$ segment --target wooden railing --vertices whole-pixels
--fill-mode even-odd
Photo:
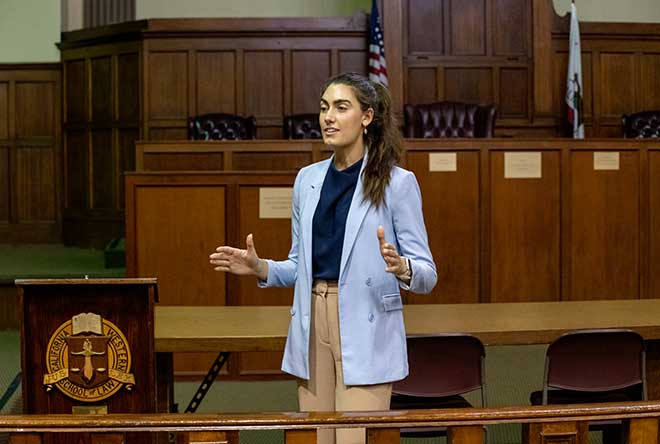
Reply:
[[[497,424],[522,423],[527,433],[523,440],[526,444],[585,444],[589,421],[622,419],[629,430],[627,444],[658,444],[658,419],[660,415],[660,401],[634,403],[492,408],[369,412],[316,413],[228,414],[122,414],[94,415],[40,415],[0,416],[0,432],[10,433],[10,444],[41,444],[43,433],[82,432],[95,434],[95,443],[112,442],[123,442],[122,435],[128,432],[182,432],[179,442],[204,443],[238,442],[237,435],[239,430],[285,430],[285,444],[314,443],[317,428],[337,428],[362,427],[367,429],[368,443],[392,444],[400,442],[399,428],[438,426],[448,427],[448,442],[452,444],[479,444],[484,442],[484,425]]]

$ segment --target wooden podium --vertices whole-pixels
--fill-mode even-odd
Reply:
[[[157,298],[157,279],[41,279],[37,280],[15,280],[19,296],[23,409],[25,414],[110,413],[157,413],[157,395],[154,356],[154,304]],[[59,434],[44,437],[44,443],[92,443],[100,440],[85,434]],[[123,442],[132,444],[154,442],[148,434],[130,433],[125,436],[106,437],[100,441]]]

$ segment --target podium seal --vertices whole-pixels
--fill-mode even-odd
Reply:
[[[76,400],[86,402],[96,402],[112,396],[124,386],[130,391],[135,383],[134,376],[129,372],[131,367],[131,353],[125,336],[117,326],[93,313],[81,313],[59,326],[52,335],[47,346],[46,356],[47,372],[42,379],[47,391],[51,391],[54,386],[67,396]]]

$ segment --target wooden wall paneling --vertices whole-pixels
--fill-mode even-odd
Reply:
[[[585,125],[585,137],[598,137],[600,134],[600,116],[602,112],[602,93],[601,89],[605,87],[602,83],[599,75],[601,72],[601,61],[600,54],[597,50],[592,53],[592,103],[593,117],[591,120],[591,126]]]
[[[11,114],[9,108],[9,81],[2,81],[0,84],[0,141],[6,141],[10,138],[9,135],[9,124]]]
[[[585,83],[585,96],[590,95],[590,99],[585,101],[585,107],[591,106],[585,122],[587,137],[620,137],[620,117],[621,113],[642,109],[647,103],[658,103],[660,95],[655,87],[645,84],[645,79],[654,77],[653,56],[660,53],[660,43],[657,24],[631,23],[611,23],[581,22],[581,29],[583,65],[583,79]],[[567,59],[569,22],[569,15],[560,18],[552,13],[546,14],[546,18],[537,17],[536,13],[539,8],[546,8],[545,0],[538,0],[535,4],[534,34],[535,87],[535,113],[539,113],[540,101],[550,92],[553,96],[553,113],[561,126],[564,120],[564,108],[562,103],[566,88],[565,84],[566,66],[564,60],[561,67],[556,64],[556,53],[562,53],[562,58]],[[543,91],[544,75],[550,69],[555,71],[556,80],[549,91]],[[542,36],[550,33],[553,67],[543,61],[547,53],[547,37]],[[591,75],[587,76],[585,59],[590,59]],[[588,91],[588,81],[592,81],[592,92]],[[543,31],[543,27],[548,27],[548,32]],[[646,55],[650,55],[650,59],[646,61]]]
[[[567,135],[567,106],[565,101],[566,91],[566,80],[568,65],[568,54],[565,50],[553,54],[552,78],[553,106],[553,112],[559,120],[559,126],[564,135]],[[585,123],[585,129],[589,128],[593,125],[594,115],[594,105],[593,74],[592,53],[582,53],[583,99],[583,108]]]
[[[10,186],[11,182],[10,175],[12,171],[10,167],[10,154],[14,143],[11,139],[9,132],[12,113],[10,110],[9,95],[10,84],[9,80],[0,82],[0,191],[0,221],[9,225],[11,212],[10,207],[12,199]]]
[[[527,68],[509,68],[503,67],[498,70],[499,74],[499,86],[496,91],[500,93],[499,101],[497,99],[498,107],[498,119],[515,118],[529,118],[529,77]]]
[[[600,119],[607,118],[619,119],[622,113],[628,113],[636,111],[636,97],[637,81],[635,55],[628,53],[609,53],[601,52],[600,55],[600,102],[601,100]]]
[[[561,299],[566,300],[571,292],[571,284],[572,262],[571,258],[572,252],[572,232],[571,228],[573,203],[572,202],[572,187],[570,186],[572,179],[572,172],[571,161],[572,153],[570,147],[564,147],[561,151],[561,196],[560,194],[561,203]]]
[[[520,31],[530,29],[530,15],[531,11],[527,0],[491,0],[490,4],[492,12],[492,54],[498,56],[518,56],[525,57],[529,55],[531,35]]]
[[[59,214],[57,207],[58,200],[57,187],[59,176],[56,165],[58,153],[56,136],[60,130],[55,128],[59,119],[58,98],[57,83],[44,81],[16,81],[15,86],[15,133],[17,141],[15,157],[14,188],[16,192],[16,214],[18,223],[35,222],[56,222]]]
[[[187,128],[182,126],[184,121],[177,120],[176,122],[171,122],[163,124],[164,123],[157,124],[153,121],[151,122],[148,130],[149,140],[187,140]],[[177,127],[170,127],[175,125],[180,125]]]
[[[160,142],[154,141],[137,143],[136,161],[138,170],[143,171],[228,170],[247,171],[261,170],[266,171],[295,171],[316,161],[321,160],[320,149],[324,146],[321,141],[301,140],[292,141],[286,140],[274,141],[182,141]]]
[[[117,175],[121,174],[123,156],[119,151],[128,147],[126,136],[119,132],[139,128],[139,136],[146,140],[187,139],[187,117],[205,112],[224,111],[242,115],[256,114],[259,138],[281,138],[283,116],[292,112],[294,105],[292,76],[295,51],[302,53],[333,53],[331,70],[347,67],[366,73],[367,49],[367,21],[365,15],[349,18],[312,18],[306,19],[262,18],[146,20],[118,25],[101,33],[83,30],[63,34],[61,46],[63,61],[79,69],[79,79],[71,83],[71,101],[74,106],[75,91],[80,90],[79,110],[71,110],[78,122],[67,124],[66,131],[87,131],[88,139],[87,149],[91,151],[91,127],[102,129],[109,125],[113,132],[112,147]],[[89,99],[96,104],[95,114],[103,106],[80,85],[95,82],[94,91],[99,89],[101,66],[93,61],[111,57],[111,67],[116,79],[115,84],[128,84],[125,89],[113,91],[115,115],[111,124],[97,120],[88,123]],[[114,220],[121,221],[121,182],[117,180],[115,186],[117,192]],[[84,224],[95,218],[90,207],[80,209],[79,215]],[[315,90],[311,95],[300,96],[300,100],[309,101],[318,97]],[[396,21],[397,14],[390,14],[387,19]],[[274,66],[272,57],[279,58]]]
[[[351,50],[340,50],[338,55],[339,59],[339,63],[338,72],[356,72],[367,75],[368,59],[368,54],[363,51]]]
[[[491,297],[490,293],[491,287],[491,266],[490,262],[491,250],[491,206],[484,203],[490,202],[492,191],[490,186],[492,173],[489,150],[491,146],[485,145],[481,145],[479,158],[480,168],[480,185],[479,189],[480,203],[480,227],[479,239],[480,249],[479,302],[489,302]]]
[[[257,138],[274,139],[281,138],[282,133],[281,124],[284,111],[284,56],[283,51],[251,51],[244,52],[244,80],[249,87],[244,89],[245,101],[245,115],[255,115],[258,125]]]
[[[423,67],[415,66],[409,66],[407,70],[407,86],[405,104],[415,104],[432,103],[438,101],[438,92],[436,87],[437,83],[436,76],[436,68],[427,66]]]
[[[88,78],[85,59],[77,59],[73,60],[64,60],[64,75],[65,107],[64,120],[66,124],[77,123],[83,123],[87,121],[88,86]]]
[[[92,93],[91,97],[92,101],[91,106],[91,118],[92,122],[104,122],[111,121],[114,116],[114,106],[112,57],[109,55],[101,57],[95,57],[90,60],[91,70],[91,89]]]
[[[80,130],[76,131],[71,130],[66,132],[64,139],[64,145],[66,154],[65,169],[66,197],[65,208],[75,210],[84,210],[87,206],[89,191],[89,157],[87,147],[87,137],[85,132]]]
[[[261,170],[265,171],[284,170],[294,171],[312,163],[311,160],[311,152],[275,152],[265,153],[267,152],[237,150],[232,153],[232,169],[236,171],[250,171]]]
[[[115,96],[114,92],[119,86],[114,86],[114,70],[112,54],[95,57],[91,57],[89,63],[90,68],[91,104],[91,130],[89,134],[90,140],[90,171],[91,175],[90,188],[91,198],[90,209],[104,209],[113,210],[115,206],[115,190],[116,166],[115,162],[112,123],[115,118]]]
[[[140,119],[140,58],[138,52],[117,54],[117,118],[119,122],[133,124],[137,129],[137,123]]]
[[[638,172],[639,194],[639,234],[638,238],[639,246],[639,299],[650,298],[648,293],[650,277],[648,273],[649,269],[650,252],[649,247],[651,238],[650,227],[650,216],[651,210],[650,206],[651,200],[650,179],[650,160],[649,158],[651,147],[647,146],[642,146],[638,148],[639,156],[639,168]]]
[[[490,155],[490,240],[490,302],[551,301],[560,299],[561,280],[560,261],[560,225],[561,215],[560,192],[560,151],[541,151],[542,178],[505,178],[505,158],[507,151],[491,150]],[[514,152],[539,152],[530,145],[530,150],[519,149]]]
[[[109,129],[91,130],[91,163],[90,168],[93,179],[91,186],[91,209],[104,209],[113,210],[115,207],[115,181],[117,177],[115,165],[115,159],[113,155],[113,132]]]
[[[450,0],[406,0],[405,5],[406,34],[405,38],[407,45],[404,50],[404,55],[444,55],[447,53],[445,41],[445,3]]]
[[[660,149],[649,149],[648,156],[649,184],[648,188],[649,192],[648,206],[649,210],[648,216],[649,220],[648,267],[648,286],[647,297],[652,298],[657,298],[660,294]]]
[[[274,289],[258,290],[254,279],[246,279],[215,272],[208,262],[208,256],[217,246],[225,244],[243,246],[248,232],[254,232],[256,246],[262,257],[285,258],[290,247],[290,219],[259,219],[258,190],[262,186],[292,187],[295,173],[270,174],[258,173],[249,175],[217,173],[213,174],[152,173],[148,174],[129,174],[126,181],[127,191],[126,208],[127,272],[130,277],[144,276],[159,277],[160,303],[166,305],[220,305],[231,304],[287,305],[292,302],[292,289]],[[214,357],[210,354],[186,354],[175,358],[175,369],[178,375],[199,376],[205,374]],[[263,357],[245,357],[246,362],[254,367],[245,370],[245,374],[265,373],[254,369],[264,364]],[[271,358],[272,364],[265,372],[278,372],[280,357]],[[241,367],[232,366],[234,374],[241,374]],[[246,196],[238,195],[244,188]]]
[[[60,110],[56,108],[58,91],[54,81],[18,81],[15,84],[15,134],[17,139],[37,139],[52,146],[54,142],[55,125],[58,120],[56,116]]]
[[[571,153],[571,180],[569,185],[571,194],[570,223],[571,252],[570,257],[570,292],[563,298],[573,300],[618,299],[634,299],[640,297],[640,154],[638,150],[620,150],[620,171],[594,171],[594,154],[595,150],[576,150]]]
[[[283,53],[283,86],[282,90],[283,98],[283,105],[281,121],[282,123],[285,115],[293,114],[294,91],[293,74],[293,50],[285,50]],[[338,66],[338,51],[333,49],[328,51],[330,60],[330,72]],[[280,138],[283,138],[283,124],[280,124]]]
[[[443,148],[443,154],[456,154],[457,170],[453,172],[430,171],[430,156],[437,156],[437,151],[432,149],[433,145],[429,142],[427,151],[421,149],[407,152],[406,159],[406,167],[415,173],[421,190],[425,221],[429,238],[429,244],[438,270],[438,284],[431,295],[406,294],[406,303],[414,304],[443,303],[479,303],[480,247],[480,189],[480,152],[478,148],[471,149],[465,148],[452,152],[450,147]]]
[[[224,164],[227,153],[208,153],[210,154],[194,153],[179,154],[173,153],[160,153],[149,157],[144,166],[144,171],[220,171],[225,169]]]
[[[191,106],[191,80],[189,76],[191,51],[188,42],[181,40],[176,40],[170,43],[157,40],[145,46],[145,71],[143,80],[146,100],[145,105],[146,138],[150,140],[174,140],[187,138],[187,120]]]
[[[449,3],[449,15],[451,23],[451,30],[449,46],[451,55],[460,56],[464,56],[468,55],[473,56],[478,55],[483,56],[487,54],[487,28],[488,30],[486,0],[447,0]]]
[[[9,157],[10,147],[0,145],[0,223],[4,223],[9,224],[10,220],[10,206],[11,198],[10,179],[9,175],[10,171],[9,164]],[[0,115],[2,114],[0,110]]]
[[[97,45],[73,45],[63,41],[60,46],[65,73],[65,117],[64,132],[65,150],[64,157],[66,189],[64,243],[103,248],[111,238],[123,236],[123,163],[126,156],[121,150],[129,149],[128,158],[134,159],[131,145],[135,139],[140,138],[139,125],[141,118],[140,78],[142,70],[139,43],[125,38],[115,42],[107,41]],[[135,137],[132,142],[126,140],[127,133]]]
[[[159,139],[164,137],[160,129],[176,130],[183,133],[185,140],[187,133],[187,117],[193,113],[196,107],[197,94],[195,88],[198,64],[195,52],[194,39],[178,38],[162,38],[158,35],[148,38],[144,34],[140,42],[142,46],[142,67],[141,80],[143,92],[142,96],[145,126],[144,130],[146,139],[153,139],[151,128],[159,128],[153,133]]]
[[[239,199],[238,239],[235,244],[244,249],[247,235],[252,233],[256,249],[261,257],[285,260],[291,247],[291,218],[262,218],[260,214],[260,192],[264,187],[256,185],[244,185],[239,187]],[[257,289],[255,279],[251,277],[242,277],[234,281],[235,285],[232,289],[232,303],[239,305],[291,305],[293,301],[293,288],[279,288]],[[281,352],[241,353],[239,374],[244,375],[270,373],[280,374],[282,356]],[[293,189],[291,185],[277,188]]]
[[[176,51],[151,51],[148,55],[149,70],[148,87],[149,96],[148,107],[148,116],[150,120],[185,120],[188,116],[189,103],[188,92],[189,81],[188,76],[188,62],[189,52],[184,50]]]
[[[159,277],[159,303],[166,305],[226,305],[225,283],[225,274],[214,272],[208,261],[208,256],[218,245],[225,244],[226,211],[225,206],[225,186],[198,186],[146,187],[137,188],[136,204],[140,209],[137,213],[137,236],[140,240],[137,251],[138,271],[137,276]],[[214,354],[204,353],[186,353],[174,355],[174,369],[177,375],[203,375],[215,358]],[[200,223],[200,221],[214,221],[211,223]]]
[[[487,67],[449,67],[444,69],[445,88],[444,93],[444,100],[474,103],[493,103],[494,96],[493,75],[493,68]]]
[[[402,39],[404,39],[404,11],[403,0],[383,0],[381,3],[382,7],[381,19],[385,32],[384,39],[388,73],[388,84],[392,97],[392,108],[398,112],[401,112],[404,102],[405,91],[404,84],[405,73],[403,59],[404,55]],[[365,34],[364,42],[368,39],[367,34]]]
[[[581,58],[583,81],[583,109],[585,120],[589,121],[589,120],[593,121],[594,117],[594,80],[593,58],[592,54],[583,54]],[[564,78],[566,78],[566,73],[568,66],[568,56],[566,59],[566,68]],[[566,113],[566,105],[562,108]],[[565,90],[563,96],[565,99]],[[565,85],[565,79],[564,81],[564,87]]]
[[[226,220],[225,207],[226,191],[223,185],[178,186],[174,184],[170,186],[138,186],[135,191],[135,221],[137,244],[137,271],[135,276],[144,277],[157,277],[159,281],[159,300],[162,305],[224,305],[226,301],[224,274],[214,272],[208,262],[208,256],[217,246],[225,243],[225,228]],[[212,221],[212,223],[200,223],[200,221]]]
[[[141,171],[214,171],[219,171],[224,169],[224,160],[227,154],[222,151],[217,153],[161,153],[149,155]]]
[[[246,97],[244,91],[246,84],[246,80],[244,75],[245,69],[245,61],[244,52],[241,48],[237,49],[236,71],[237,75],[236,80],[236,113],[239,115],[245,115],[246,103]],[[259,125],[259,122],[256,123]]]
[[[61,176],[58,171],[61,165],[60,134],[61,103],[60,94],[61,76],[59,64],[0,64],[0,181],[2,188],[0,200],[0,236],[5,242],[24,243],[58,242],[61,238],[61,217],[60,205]]]
[[[197,107],[195,115],[220,112],[232,114],[237,114],[237,105],[236,100],[237,92],[236,88],[237,66],[236,60],[237,56],[236,51],[227,50],[217,51],[196,51],[196,99]]]
[[[330,51],[299,51],[295,50],[291,52],[291,75],[290,79],[292,103],[291,114],[310,113],[317,113],[319,109],[319,94],[322,86],[326,79],[331,75]]]
[[[530,2],[532,11],[532,26],[534,31],[532,34],[532,47],[534,80],[533,84],[534,110],[533,114],[541,118],[553,116],[553,106],[554,100],[553,96],[554,88],[548,88],[548,75],[551,71],[554,63],[553,51],[552,30],[553,20],[556,16],[553,3],[546,0],[533,0]]]
[[[56,164],[56,151],[52,145],[43,147],[36,146],[18,146],[16,152],[16,168],[15,175],[16,181],[14,188],[16,192],[15,196],[20,197],[16,215],[18,223],[41,222],[56,223],[59,214],[56,206],[58,202],[56,186],[57,181]]]
[[[122,211],[125,206],[125,183],[124,176],[126,172],[135,171],[135,141],[139,140],[139,129],[137,126],[133,128],[121,128],[117,130],[117,165],[119,170],[117,174],[117,192],[116,196],[118,197],[117,208]]]
[[[660,79],[660,54],[656,53],[649,54],[645,53],[640,55],[640,66],[641,75],[639,88],[637,88],[637,96],[638,110],[647,110],[660,109],[660,93],[658,93],[658,79]]]

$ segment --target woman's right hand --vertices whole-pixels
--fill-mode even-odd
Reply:
[[[221,246],[217,247],[215,252],[210,255],[210,263],[214,266],[214,270],[228,272],[239,275],[255,275],[262,280],[266,280],[268,273],[268,266],[266,262],[258,257],[256,250],[254,246],[252,234],[249,234],[246,239],[246,249],[240,249],[228,246]]]

